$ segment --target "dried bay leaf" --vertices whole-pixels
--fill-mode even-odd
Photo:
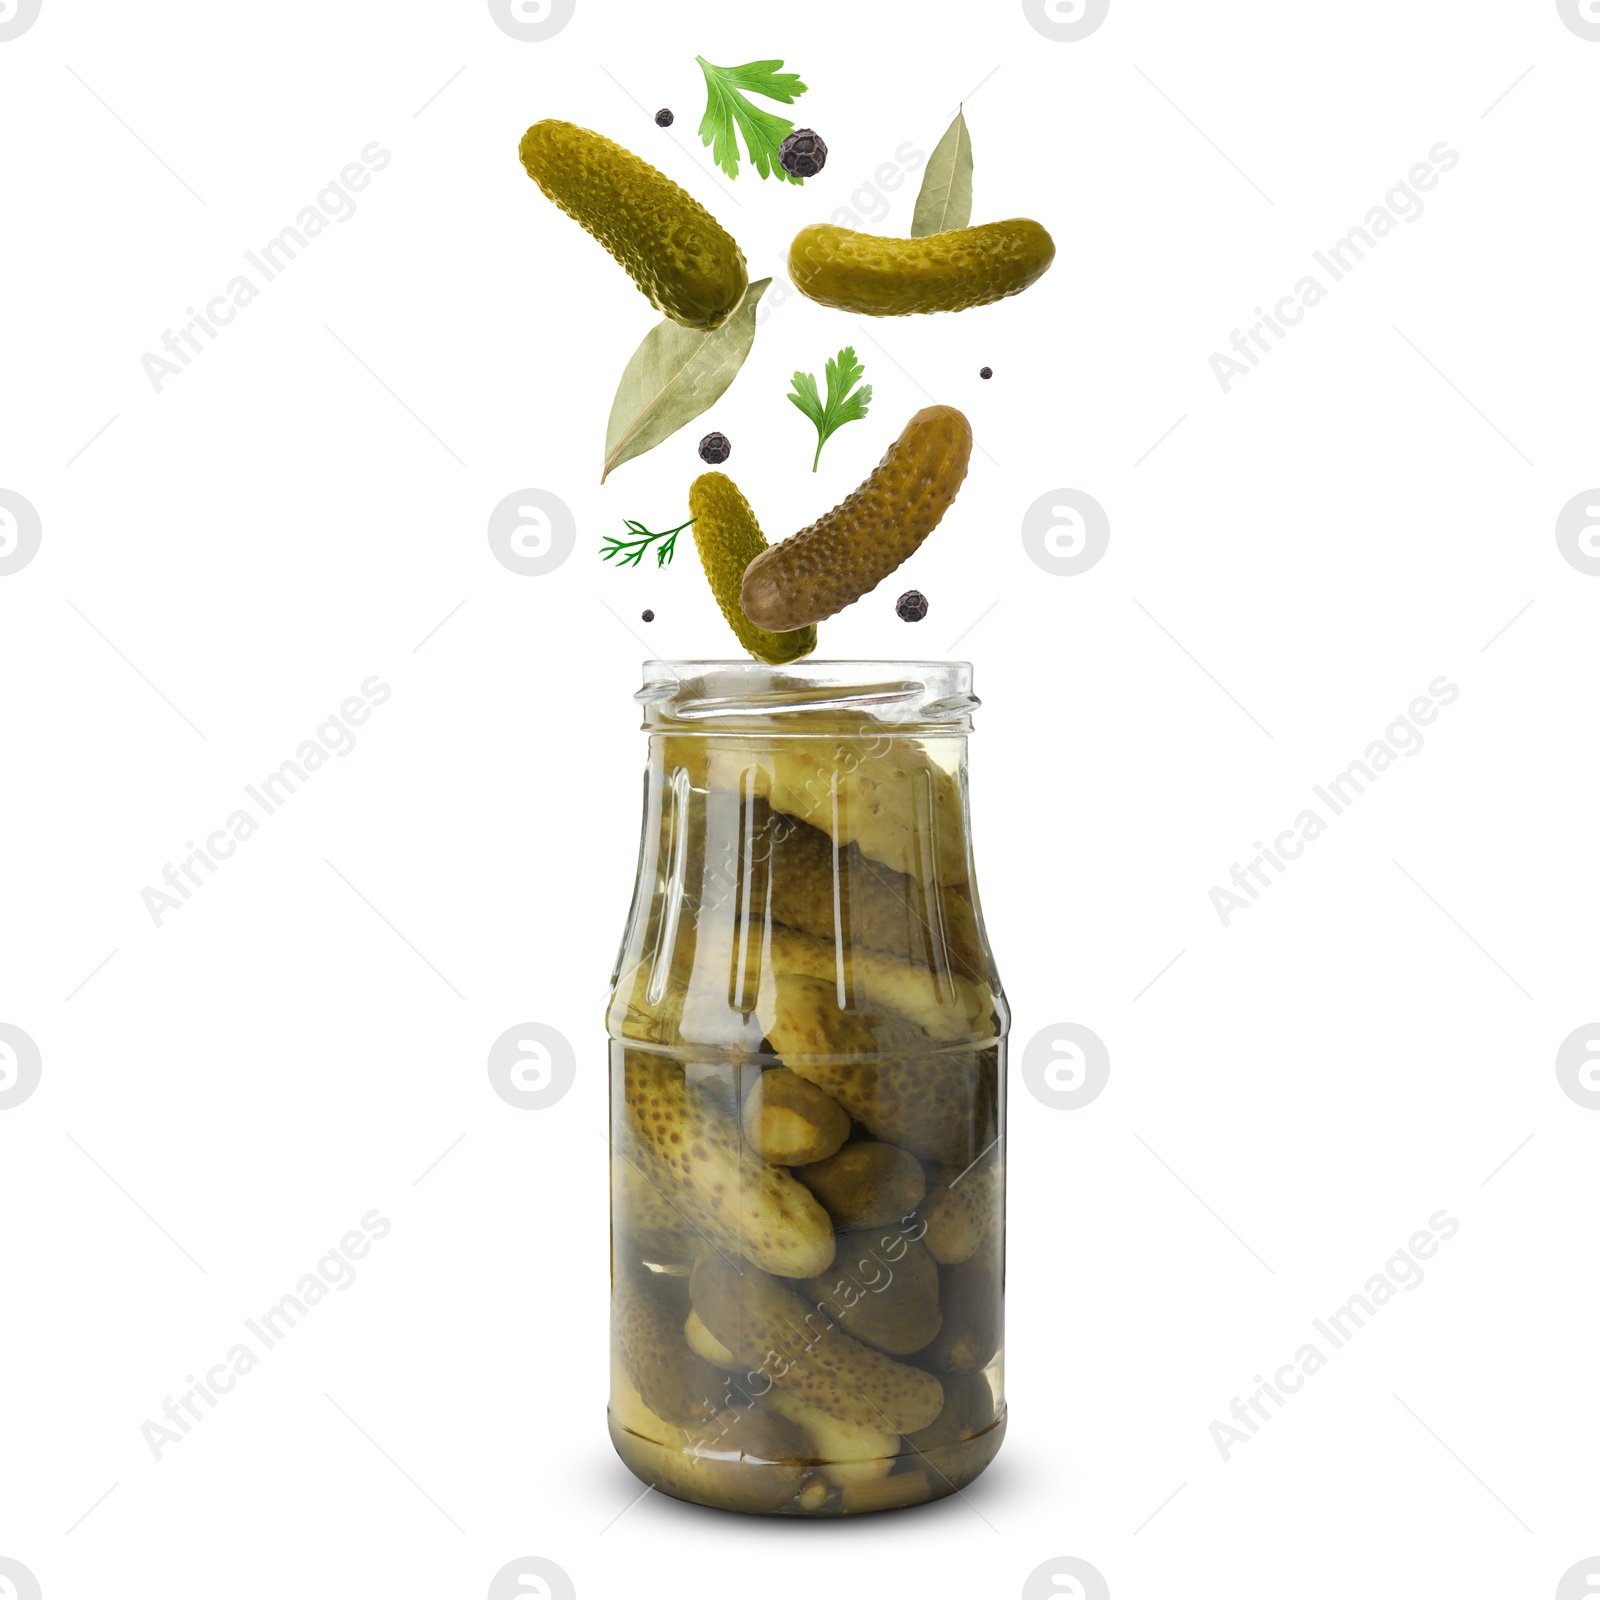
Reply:
[[[691,330],[665,319],[647,334],[631,358],[621,378],[608,421],[602,482],[616,466],[648,451],[707,410],[729,387],[753,347],[757,303],[772,281],[770,277],[750,284],[740,305],[721,327],[709,332]]]
[[[963,112],[958,109],[958,114],[930,156],[914,210],[910,237],[917,238],[968,226],[971,216],[973,160],[971,142]]]

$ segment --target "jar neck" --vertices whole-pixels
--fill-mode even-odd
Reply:
[[[969,663],[826,661],[805,660],[780,667],[749,661],[646,662],[643,686],[635,697],[645,709],[644,729],[653,733],[718,735],[892,737],[963,736],[971,731],[971,712],[980,704],[972,692]]]

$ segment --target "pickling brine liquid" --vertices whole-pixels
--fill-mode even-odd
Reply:
[[[611,1002],[612,1290],[611,1435],[621,1457],[642,1480],[685,1500],[746,1512],[837,1515],[913,1505],[962,1489],[991,1461],[1003,1434],[1004,1076],[1008,1012],[990,959],[972,872],[966,793],[967,668],[949,665],[803,663],[786,669],[734,663],[654,664],[642,698],[652,736],[638,881]]]

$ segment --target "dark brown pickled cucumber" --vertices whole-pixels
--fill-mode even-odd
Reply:
[[[690,487],[689,498],[695,544],[717,603],[744,648],[763,662],[781,665],[812,653],[817,645],[816,628],[802,625],[793,630],[768,630],[750,620],[740,604],[741,586],[750,565],[770,549],[746,498],[725,474],[712,472],[700,475]]]
[[[789,275],[803,295],[830,307],[871,316],[958,311],[995,302],[1024,290],[1044,274],[1054,260],[1055,246],[1048,232],[1035,220],[1018,218],[905,239],[865,234],[826,224],[807,226],[796,235],[789,252]]]
[[[563,121],[546,119],[528,128],[518,149],[522,164],[547,197],[594,236],[625,269],[652,304],[667,317],[685,327],[708,330],[721,326],[739,305],[748,285],[746,261],[738,245],[697,201],[647,162],[596,132]]]
[[[973,442],[971,428],[961,411],[937,404],[917,412],[865,482],[824,517],[751,561],[743,576],[742,603],[745,615],[759,627],[778,632],[801,628],[825,619],[868,593],[910,557],[943,518],[967,475]]]
[[[855,1339],[782,1282],[748,1266],[740,1270],[711,1254],[698,1260],[691,1276],[691,1302],[708,1331],[756,1375],[847,1422],[903,1434],[929,1425],[943,1404],[943,1391],[933,1374],[901,1363]]]

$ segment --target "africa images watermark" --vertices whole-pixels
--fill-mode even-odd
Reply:
[[[244,792],[262,816],[259,821],[249,808],[238,808],[201,843],[188,839],[185,848],[189,853],[176,865],[167,861],[160,876],[166,890],[148,885],[141,890],[141,901],[159,930],[167,913],[180,909],[207,880],[200,871],[215,876],[221,863],[233,857],[239,845],[253,837],[265,819],[276,813],[331,757],[345,757],[356,748],[357,738],[352,728],[368,722],[373,709],[387,703],[393,690],[375,674],[363,680],[358,694],[345,698],[337,713],[331,714],[317,727],[315,737],[302,742],[295,755],[255,784],[245,784]]]
[[[374,1208],[363,1215],[357,1228],[349,1231],[317,1262],[315,1271],[302,1275],[294,1290],[258,1316],[245,1319],[244,1325],[253,1342],[237,1342],[202,1377],[186,1374],[187,1389],[176,1398],[166,1396],[160,1411],[165,1423],[146,1419],[141,1425],[141,1434],[159,1464],[167,1447],[183,1442],[197,1424],[259,1364],[264,1353],[276,1348],[331,1291],[346,1291],[358,1280],[355,1264],[369,1254],[373,1243],[382,1240],[392,1231],[392,1223]]]
[[[208,347],[199,336],[215,342],[221,329],[232,323],[240,310],[250,305],[330,224],[348,222],[358,208],[352,193],[367,189],[374,175],[388,168],[393,156],[375,140],[362,147],[359,159],[346,164],[336,180],[331,178],[311,203],[301,209],[294,222],[256,249],[243,252],[256,277],[244,272],[230,279],[223,291],[207,301],[203,312],[192,305],[186,308],[187,321],[177,330],[165,329],[161,345],[165,355],[147,351],[141,357],[141,367],[159,396],[167,379],[178,376]]]
[[[1230,394],[1234,379],[1246,376],[1278,346],[1268,341],[1268,333],[1280,343],[1331,290],[1331,283],[1342,281],[1398,224],[1418,222],[1426,209],[1420,194],[1436,188],[1440,175],[1458,166],[1461,156],[1442,140],[1428,152],[1428,159],[1414,164],[1407,178],[1396,183],[1381,203],[1370,208],[1364,220],[1324,250],[1312,251],[1313,258],[1332,281],[1326,284],[1315,272],[1304,275],[1291,292],[1278,299],[1270,313],[1258,304],[1253,312],[1258,320],[1245,332],[1234,328],[1230,342],[1233,355],[1213,351],[1208,362],[1225,395]]]
[[[1442,674],[1429,683],[1427,694],[1413,698],[1407,710],[1388,725],[1382,738],[1371,741],[1361,757],[1323,784],[1312,785],[1312,791],[1331,813],[1327,818],[1314,806],[1301,811],[1291,826],[1277,834],[1270,847],[1258,838],[1253,845],[1258,854],[1246,865],[1234,862],[1230,875],[1231,889],[1216,884],[1208,896],[1225,929],[1230,927],[1234,912],[1247,910],[1276,880],[1266,872],[1269,867],[1281,878],[1290,863],[1302,857],[1306,845],[1321,837],[1334,818],[1344,813],[1400,756],[1413,757],[1423,749],[1425,741],[1418,725],[1428,726],[1437,720],[1440,708],[1449,706],[1459,697],[1460,689]]]
[[[1228,1411],[1234,1422],[1213,1420],[1208,1429],[1226,1464],[1237,1446],[1247,1444],[1274,1415],[1265,1402],[1282,1411],[1291,1397],[1303,1390],[1306,1379],[1319,1373],[1335,1352],[1343,1348],[1400,1290],[1413,1291],[1426,1280],[1421,1263],[1437,1254],[1440,1243],[1457,1235],[1461,1224],[1442,1208],[1429,1217],[1427,1227],[1413,1233],[1405,1246],[1385,1261],[1383,1271],[1370,1276],[1362,1289],[1324,1318],[1313,1318],[1312,1325],[1326,1345],[1310,1339],[1296,1350],[1292,1359],[1278,1367],[1270,1380],[1257,1373],[1252,1381],[1258,1386],[1245,1400],[1235,1395]]]

